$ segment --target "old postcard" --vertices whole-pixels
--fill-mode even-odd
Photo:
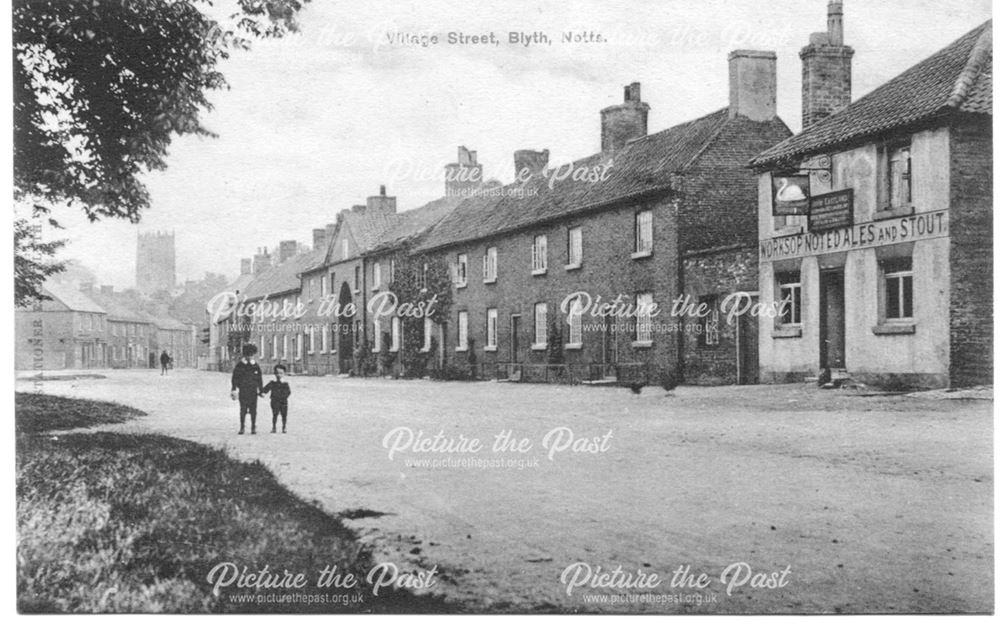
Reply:
[[[603,1],[490,3],[293,0],[14,0],[12,8],[18,611],[22,613],[992,614],[994,610],[992,5],[988,0]]]

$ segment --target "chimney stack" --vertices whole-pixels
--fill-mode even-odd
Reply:
[[[386,196],[386,189],[385,185],[380,185],[380,194],[377,196],[371,196],[366,199],[366,208],[371,211],[383,211],[389,213],[396,213],[396,198],[391,196]]]
[[[319,250],[325,248],[327,241],[327,230],[324,228],[319,228],[317,229],[313,229],[313,250]]]
[[[240,275],[248,275],[252,273],[253,262],[251,258],[242,258],[240,268],[241,266]]]
[[[514,151],[515,177],[518,182],[523,182],[529,180],[529,178],[541,175],[547,166],[549,158],[549,149],[539,151],[528,149]]]
[[[777,114],[776,105],[777,91],[776,68],[777,54],[771,51],[737,50],[729,53],[729,76],[730,94],[729,119],[741,116],[757,122],[768,121],[775,118]]]
[[[827,32],[811,34],[809,44],[800,51],[802,62],[802,125],[804,129],[835,113],[850,104],[852,87],[852,58],[855,50],[844,44],[843,15],[843,3],[839,0],[831,0],[828,5]]]
[[[294,240],[284,240],[279,243],[279,254],[278,263],[281,264],[296,255],[298,251],[298,243]]]
[[[641,101],[640,90],[640,83],[634,82],[624,87],[624,100],[623,104],[607,107],[601,111],[601,151],[605,153],[611,153],[618,150],[631,140],[646,136],[648,119],[649,105]]]
[[[262,248],[264,249],[258,248],[258,253],[254,255],[253,264],[253,271],[254,275],[258,275],[271,267],[271,257],[266,247]]]
[[[464,146],[459,146],[457,162],[445,165],[445,196],[468,196],[473,191],[481,187],[483,183],[482,165],[477,162],[477,151],[469,150]]]
[[[100,285],[100,292],[101,296],[108,297],[112,297],[114,294],[114,287],[111,285]]]

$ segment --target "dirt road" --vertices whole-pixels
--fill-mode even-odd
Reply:
[[[992,401],[856,396],[804,386],[650,389],[637,396],[626,390],[488,383],[445,383],[305,377],[291,377],[289,434],[272,434],[260,424],[257,436],[237,436],[236,409],[224,374],[176,370],[164,378],[154,371],[112,371],[101,380],[45,381],[40,389],[47,393],[120,401],[150,413],[146,418],[108,429],[164,433],[227,449],[235,458],[262,460],[292,491],[334,513],[356,518],[350,523],[381,559],[439,570],[436,591],[475,610],[563,610],[649,612],[988,612],[993,608],[992,478]],[[588,585],[616,567],[634,575],[627,588],[593,588]],[[686,566],[689,586],[671,586],[675,571]],[[701,572],[709,582],[704,588],[692,588]],[[18,391],[33,391],[33,383],[19,380]]]

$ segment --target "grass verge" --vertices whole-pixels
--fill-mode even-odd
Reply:
[[[34,393],[19,393],[15,393],[15,432],[20,433],[38,433],[55,430],[65,430],[88,427],[109,423],[120,423],[144,415],[142,411],[116,403],[78,399]]]
[[[339,521],[284,489],[261,463],[236,462],[218,450],[166,436],[105,433],[48,434],[39,432],[39,425],[93,425],[99,420],[87,411],[96,411],[109,421],[120,421],[135,413],[127,407],[29,394],[17,398],[19,432],[17,441],[18,609],[23,613],[106,612],[248,612],[451,612],[439,599],[384,588],[375,598],[364,578],[371,566],[371,555]],[[265,598],[240,601],[234,595],[248,590],[223,590],[215,596],[207,572],[224,561],[255,572],[267,565],[272,572],[304,573],[309,585],[296,590],[264,589]],[[353,572],[362,582],[353,589],[315,588],[317,572],[334,564],[340,573]]]

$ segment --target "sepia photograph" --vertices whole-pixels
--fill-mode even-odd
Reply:
[[[501,4],[452,0],[11,0],[13,258],[15,599],[17,614],[907,615],[991,615],[995,612],[992,9],[991,0],[664,0],[528,0]]]

